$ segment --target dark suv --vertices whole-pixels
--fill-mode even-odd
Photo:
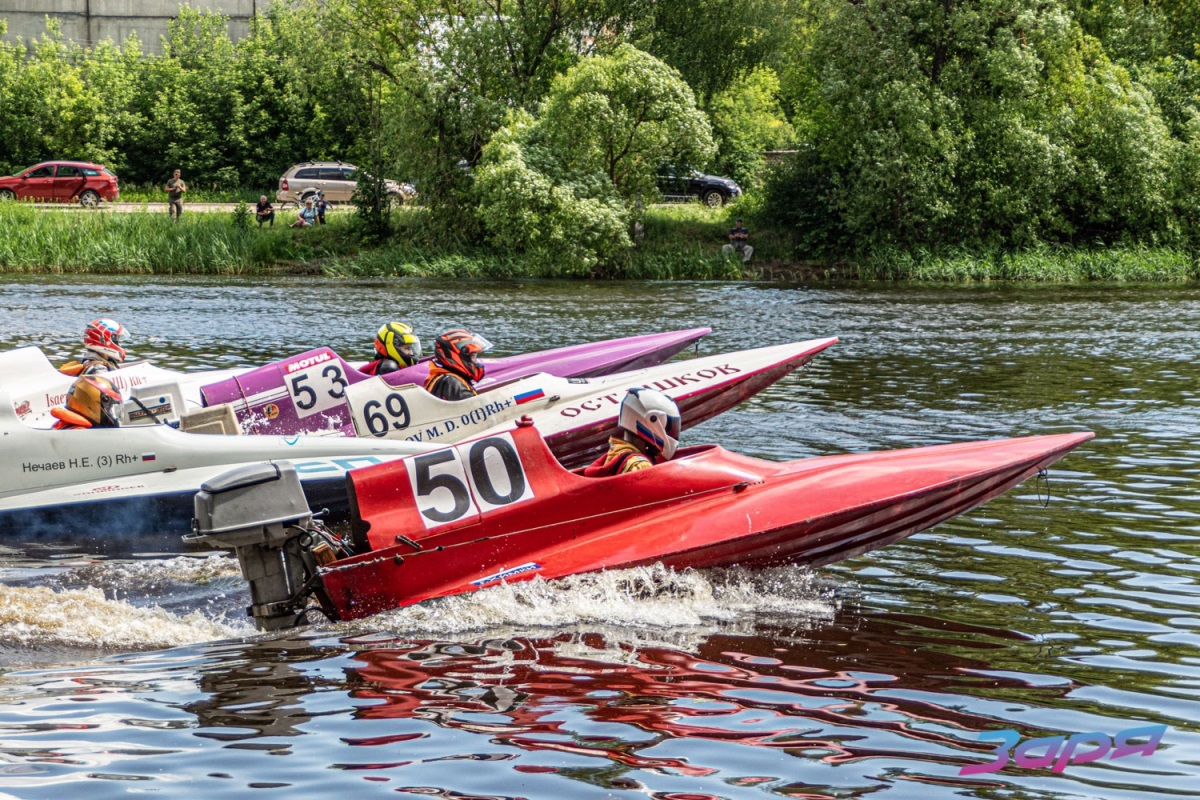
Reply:
[[[707,207],[717,207],[743,194],[740,186],[731,179],[712,175],[708,175],[687,167],[664,166],[657,171],[657,182],[659,190],[666,200],[689,200],[697,197]]]

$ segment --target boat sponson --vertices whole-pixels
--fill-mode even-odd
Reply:
[[[742,373],[717,386],[675,396],[675,401],[680,410],[682,429],[686,430],[710,419],[740,404],[808,364],[837,340],[831,338],[827,344],[801,353],[757,371]],[[606,450],[608,438],[619,434],[616,414],[602,423],[547,435],[546,439],[551,451],[566,468],[573,469],[588,464]]]
[[[337,379],[351,385],[371,378],[328,348],[317,348],[246,372],[235,377],[204,385],[199,391],[208,406],[232,402],[237,417],[248,433],[289,433],[340,430],[347,435],[354,435],[350,409],[343,403],[301,419],[287,385],[312,366],[322,372],[335,368]],[[483,360],[487,372],[480,388],[541,372],[561,377],[596,377],[653,366],[663,363],[711,332],[711,328],[702,327],[606,340]],[[392,386],[423,383],[428,374],[430,361],[426,359],[416,364],[381,376],[384,382]]]

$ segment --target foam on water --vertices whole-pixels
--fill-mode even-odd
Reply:
[[[13,587],[0,585],[0,644],[25,647],[48,644],[110,648],[159,648],[229,638],[245,631],[206,618],[199,612],[178,616],[158,607],[141,608],[120,600],[109,600],[99,588],[56,590],[45,587]]]
[[[106,649],[138,649],[168,647],[224,639],[254,632],[250,622],[228,622],[229,610],[243,604],[241,599],[212,603],[225,597],[222,586],[235,589],[239,595],[243,587],[236,561],[216,554],[203,558],[182,557],[165,560],[88,564],[56,574],[42,585],[0,584],[0,646],[20,648],[58,646]],[[161,606],[186,600],[187,613],[175,613]],[[207,594],[205,606],[197,610],[196,593]]]
[[[441,635],[511,626],[554,628],[579,624],[598,624],[630,628],[675,628],[732,620],[750,614],[768,613],[807,618],[829,618],[835,611],[837,602],[832,592],[811,573],[795,568],[748,571],[739,569],[677,572],[660,565],[584,574],[546,582],[540,578],[498,586],[474,593],[432,601],[383,614],[373,620],[392,629]]]
[[[502,585],[468,595],[445,598],[379,615],[354,625],[381,626],[411,634],[451,634],[507,627],[558,629],[584,624],[629,630],[664,630],[730,623],[767,614],[785,615],[790,619],[829,619],[838,605],[831,589],[812,573],[800,569],[676,571],[656,566],[578,575],[552,581],[534,580]],[[0,585],[0,647],[40,647],[51,645],[109,650],[169,647],[256,635],[252,621],[241,616],[248,596],[235,559],[215,554],[207,557],[87,564],[62,572],[40,586]]]
[[[53,583],[64,588],[73,588],[79,586],[98,586],[118,596],[122,594],[137,597],[167,594],[178,591],[183,586],[203,586],[217,584],[243,587],[237,559],[222,553],[212,553],[201,557],[185,556],[163,559],[87,564],[57,575]]]

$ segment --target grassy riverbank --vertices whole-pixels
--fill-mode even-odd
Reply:
[[[0,271],[121,274],[262,274],[282,271],[352,277],[392,276],[490,278],[541,277],[578,277],[567,264],[552,270],[534,270],[518,256],[500,255],[483,249],[450,251],[418,245],[425,212],[418,207],[403,207],[393,213],[397,234],[388,244],[365,249],[355,235],[353,212],[345,208],[329,215],[329,224],[307,229],[289,229],[296,211],[279,212],[275,226],[259,228],[251,216],[240,225],[229,211],[204,213],[188,210],[177,224],[162,212],[38,208],[18,203],[0,204]],[[648,215],[644,242],[623,270],[623,277],[654,279],[740,279],[743,275],[740,263],[719,253],[728,224],[723,214],[696,205],[655,208]]]
[[[425,211],[418,207],[403,207],[394,213],[397,235],[384,246],[364,248],[355,234],[353,212],[345,208],[329,215],[329,225],[306,229],[287,228],[296,212],[280,212],[274,227],[258,228],[251,216],[239,218],[228,211],[205,213],[189,210],[178,224],[160,212],[36,208],[20,203],[0,203],[0,272],[134,274],[262,274],[288,272],[350,277],[402,276],[479,278],[584,277],[567,264],[535,271],[519,257],[481,250],[432,248],[420,244]],[[1200,260],[1194,252],[1165,248],[1042,248],[1011,253],[897,251],[877,254],[858,263],[826,264],[795,261],[787,238],[770,231],[753,230],[754,260],[747,266],[720,253],[733,211],[690,204],[652,207],[646,213],[644,238],[619,273],[629,279],[766,279],[966,282],[991,280],[1057,282],[1168,282],[1200,279]]]

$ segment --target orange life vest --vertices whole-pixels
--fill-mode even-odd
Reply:
[[[610,437],[609,442],[610,446],[609,450],[590,465],[583,470],[584,477],[605,477],[618,475],[647,468],[653,466],[653,462],[632,443],[620,438]]]
[[[64,407],[55,407],[50,410],[51,415],[58,420],[53,427],[56,430],[79,429],[85,429],[95,427],[91,421],[74,411]]]

